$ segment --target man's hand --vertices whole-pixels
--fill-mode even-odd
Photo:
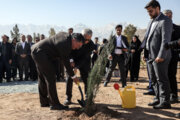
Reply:
[[[112,55],[108,55],[108,59],[111,60],[112,60]]]
[[[75,67],[75,63],[74,62],[70,62],[71,67],[74,68]]]
[[[26,54],[19,55],[23,58],[27,57],[26,56]]]
[[[180,45],[180,38],[178,41],[179,47]]]
[[[145,57],[143,55],[143,60],[146,62],[147,61]]]
[[[26,56],[26,54],[24,54],[24,59]]]
[[[123,48],[122,51],[127,52],[128,50],[129,49]]]
[[[9,63],[10,64],[12,64],[12,60],[10,58]]]
[[[77,68],[74,68],[73,70],[75,75],[77,72]]]
[[[160,63],[164,61],[164,59],[157,57],[155,60],[156,63]]]
[[[135,49],[132,49],[131,52],[134,53],[135,53]]]
[[[77,84],[79,82],[80,82],[78,78],[76,77],[72,80]]]
[[[19,55],[23,58],[23,54]]]
[[[99,53],[95,50],[93,50],[93,53]]]

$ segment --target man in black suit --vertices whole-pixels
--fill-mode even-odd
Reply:
[[[69,28],[68,31],[68,32],[71,36],[73,33],[73,28]]]
[[[2,42],[0,44],[0,84],[2,81],[2,79],[4,71],[3,68],[5,68],[6,75],[7,81],[8,82],[10,82],[11,74],[11,70],[10,66],[12,62],[12,49],[11,44],[6,41],[8,41],[8,37],[7,35],[3,35],[2,38]]]
[[[55,72],[53,61],[58,58],[62,60],[63,61],[67,71],[68,75],[72,78],[75,83],[79,82],[79,80],[74,73],[70,65],[69,56],[71,52],[71,50],[78,49],[82,46],[84,42],[84,38],[81,34],[77,33],[72,34],[72,36],[67,33],[63,32],[61,32],[49,38],[47,38],[39,42],[32,46],[31,50],[32,50],[31,54],[36,64],[38,73],[38,86],[39,90],[40,100],[41,107],[50,107],[51,110],[60,110],[69,108],[60,104],[57,94],[56,85],[56,70]]]
[[[172,57],[170,61],[168,71],[168,75],[170,83],[171,90],[170,97],[170,102],[173,103],[177,103],[178,101],[178,96],[177,92],[178,94],[177,83],[176,76],[177,72],[178,60],[178,49],[171,49],[171,53]],[[173,30],[172,34],[171,41],[175,41],[179,39],[180,39],[180,26],[179,26],[175,24],[173,24]],[[171,10],[165,10],[163,13],[171,19],[172,19],[172,14],[173,14]]]
[[[78,50],[73,50],[71,53],[71,57],[70,61],[72,66],[74,67],[74,71],[77,71],[75,70],[79,69],[81,77],[82,81],[83,79],[84,84],[85,88],[84,86],[84,91],[86,94],[87,90],[87,83],[88,73],[90,72],[91,60],[91,54],[92,52],[95,48],[95,46],[92,40],[91,41],[92,34],[92,30],[88,29],[84,29],[82,32],[83,35],[85,39],[85,44]],[[71,103],[72,94],[73,80],[71,79],[72,78],[68,76],[67,78],[66,91],[67,98],[65,102],[63,103],[66,105],[72,104]]]
[[[45,39],[45,35],[43,34],[41,34],[40,39],[40,40],[44,40]],[[38,42],[38,41],[37,40],[37,42]]]
[[[30,49],[30,45],[25,41],[26,39],[25,35],[21,35],[21,42],[18,42],[16,46],[15,50],[18,56],[19,68],[19,77],[21,82],[23,79],[23,70],[25,73],[25,80],[29,80],[28,79],[29,74],[28,76],[29,61]]]
[[[180,39],[177,40],[173,41],[172,41],[165,44],[164,47],[167,49],[171,48],[172,49],[180,50]],[[180,113],[176,113],[178,114],[175,114],[175,117],[180,118]],[[176,35],[178,36],[177,33]]]
[[[99,46],[98,41],[98,37],[95,37],[94,43],[95,41],[94,45],[95,43],[95,48],[92,53],[92,68],[94,66],[95,62],[96,61],[98,57],[98,52],[100,44]]]
[[[29,54],[29,75],[30,79],[34,81],[37,80],[37,72],[35,64],[33,59],[32,58],[31,54]],[[35,44],[32,42],[32,36],[31,35],[27,35],[27,40],[30,47],[33,47],[31,46]]]
[[[104,83],[104,87],[106,87],[110,80],[112,75],[112,73],[116,66],[118,64],[120,71],[121,78],[122,82],[122,87],[125,87],[126,85],[126,81],[125,64],[125,55],[124,55],[125,53],[128,49],[129,45],[126,37],[122,35],[121,36],[122,29],[122,25],[118,25],[115,27],[116,31],[116,35],[115,35],[112,37],[114,49],[113,48],[112,52],[108,51],[108,55],[109,54],[108,58],[110,61],[110,65],[106,75],[106,81]]]

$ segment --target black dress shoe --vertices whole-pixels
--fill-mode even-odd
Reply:
[[[106,80],[104,83],[104,87],[107,87],[108,82]]]
[[[180,113],[177,113],[175,116],[175,117],[180,118]]]
[[[135,82],[135,80],[134,79],[130,79],[130,82]]]
[[[61,104],[53,106],[50,106],[50,110],[65,110],[69,108],[68,106],[65,106]]]
[[[147,92],[142,94],[147,95],[155,95],[154,91],[149,91]]]
[[[164,104],[159,104],[152,107],[155,109],[171,109],[171,104],[167,103],[162,103]]]
[[[72,104],[71,100],[65,100],[64,105],[68,106],[68,105]]]
[[[50,105],[48,104],[41,104],[41,107],[50,107]]]
[[[128,85],[122,85],[122,88],[126,87]]]
[[[170,103],[178,103],[178,97],[171,97],[170,99]]]
[[[159,104],[159,101],[153,101],[153,102],[148,104],[148,106],[154,106]]]
[[[8,78],[6,82],[11,82],[10,78],[9,80]]]
[[[138,80],[138,78],[135,78],[136,83]]]

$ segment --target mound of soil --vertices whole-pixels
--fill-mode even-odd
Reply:
[[[61,119],[65,120],[63,119],[66,118],[66,120],[107,120],[115,118],[114,119],[124,120],[125,119],[121,118],[121,114],[116,111],[113,110],[108,108],[108,107],[104,105],[97,104],[92,106],[91,107],[92,112],[90,114],[85,112],[86,111],[82,108],[73,108],[68,111],[65,111],[60,114],[58,120],[63,120]]]

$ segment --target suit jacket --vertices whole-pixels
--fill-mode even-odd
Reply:
[[[70,65],[69,57],[72,49],[72,39],[71,35],[68,35],[70,34],[63,32],[61,32],[51,37],[45,39],[41,41],[40,41],[32,46],[31,49],[31,53],[34,54],[39,53],[37,52],[42,52],[46,53],[49,57],[50,61],[51,59],[52,61],[57,59],[60,58],[60,60],[63,60],[64,64],[69,75],[72,76],[74,75],[74,73]]]
[[[141,48],[146,48],[146,43],[148,40],[149,44],[149,51],[145,50],[145,57],[151,59],[156,59],[157,57],[162,58],[166,60],[171,58],[171,54],[170,50],[166,50],[164,47],[164,44],[170,41],[171,41],[172,29],[172,20],[165,16],[161,13],[159,17],[153,22],[155,22],[153,30],[152,29],[151,33],[149,32],[151,28],[152,27],[150,27],[153,21],[154,20],[151,20],[145,36],[141,46]]]
[[[91,59],[91,54],[93,50],[95,50],[96,47],[92,40],[88,43],[86,44],[85,44],[78,50],[73,50],[71,53],[71,57],[74,61],[77,68],[86,67],[86,65],[90,65]]]
[[[114,54],[116,47],[116,42],[117,40],[115,35],[111,37],[113,38],[111,39],[114,47],[112,51],[113,52],[108,51],[109,54],[114,55]],[[129,45],[126,37],[122,35],[121,34],[121,39],[126,46],[128,50],[129,46]],[[122,48],[124,48],[126,47],[122,45]],[[124,50],[123,53],[124,54],[125,54]],[[109,43],[111,43],[110,41]]]
[[[36,43],[31,42],[30,44],[29,42],[27,43],[31,46],[30,47]]]
[[[26,41],[25,43],[24,50],[22,45],[21,42],[18,42],[16,45],[15,51],[18,56],[18,59],[22,59],[20,55],[25,54],[27,55],[25,59],[28,59],[28,57],[30,54],[30,46]],[[23,57],[23,59],[24,59],[24,58]]]
[[[173,24],[173,28],[171,41],[178,41],[176,40],[180,39],[180,26],[176,25],[177,24]],[[172,57],[171,59],[178,60],[179,58],[179,50],[177,49],[171,49]]]
[[[10,43],[6,42],[6,53],[5,58],[7,61],[12,60],[12,47]],[[2,42],[0,42],[0,60],[2,60]]]
[[[36,43],[31,42],[30,44],[28,41],[28,43],[31,49],[31,47]],[[29,56],[30,60],[32,60],[32,57],[30,53]],[[31,54],[31,50],[30,48],[30,52]]]

